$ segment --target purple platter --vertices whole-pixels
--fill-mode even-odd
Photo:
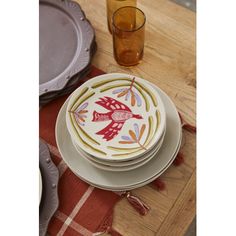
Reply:
[[[39,236],[43,236],[46,235],[48,225],[50,220],[57,209],[59,204],[59,202],[57,188],[59,177],[59,173],[57,168],[52,161],[50,155],[49,150],[47,146],[44,142],[40,140],[39,147],[39,164],[40,170],[42,177],[42,195],[40,204],[39,209]]]
[[[75,2],[67,0],[66,1],[56,0],[40,0],[39,3],[39,96],[45,95],[48,93],[57,92],[61,91],[74,76],[84,70],[90,64],[92,55],[91,51],[95,40],[95,34],[94,30],[89,22],[86,18],[80,6]]]

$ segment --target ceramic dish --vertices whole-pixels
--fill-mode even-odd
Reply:
[[[78,154],[87,159],[100,165],[114,167],[121,167],[128,166],[140,163],[149,158],[151,158],[149,157],[155,153],[153,152],[158,152],[163,142],[164,138],[165,132],[164,132],[163,136],[158,144],[152,149],[144,155],[139,158],[137,158],[133,160],[118,162],[108,162],[97,159],[91,156],[86,153],[72,140],[72,142],[78,152]]]
[[[39,80],[40,84],[39,89],[39,95],[42,95],[52,91],[59,91],[63,89],[71,78],[88,66],[91,60],[91,55],[90,50],[95,37],[94,29],[86,18],[78,3],[69,0],[65,1],[51,0],[40,0],[39,4]]]
[[[42,181],[43,189],[42,196],[39,209],[39,235],[42,236],[46,235],[48,225],[51,218],[57,209],[59,204],[59,202],[57,188],[59,177],[59,173],[57,168],[52,161],[50,155],[49,150],[47,146],[44,142],[40,140],[39,147],[39,164],[42,177]]]
[[[127,165],[121,166],[123,165],[118,166],[114,166],[103,164],[98,163],[92,160],[85,157],[84,156],[80,151],[77,146],[77,145],[73,143],[78,153],[81,157],[83,157],[89,162],[96,167],[103,170],[110,171],[114,171],[118,172],[127,171],[133,170],[140,167],[145,164],[153,158],[155,157],[158,158],[157,154],[159,150],[164,139],[165,138],[163,138],[160,143],[157,147],[153,149],[151,153],[148,154],[150,155],[145,155],[145,159],[139,162],[134,164]]]
[[[109,188],[102,186],[97,185],[87,182],[91,185],[98,188],[105,190],[117,192],[126,191],[142,187],[150,183],[156,179],[160,176],[168,169],[175,159],[179,151],[181,146],[182,135],[181,133],[181,138],[178,146],[175,153],[173,155],[171,160],[166,165],[163,169],[154,176],[151,178],[137,184],[132,185],[127,187],[119,188],[121,187],[115,188],[117,187]]]
[[[55,132],[56,140],[59,151],[63,159],[71,170],[80,178],[86,182],[93,185],[99,186],[99,188],[108,189],[130,189],[134,188],[140,184],[140,187],[146,181],[150,181],[158,176],[166,166],[171,164],[174,159],[173,157],[176,153],[179,146],[182,130],[179,116],[174,104],[168,96],[157,87],[156,88],[160,95],[164,104],[166,111],[166,132],[163,144],[158,153],[158,158],[154,158],[143,166],[134,170],[120,173],[121,172],[113,172],[101,170],[88,163],[83,157],[79,158],[78,154],[71,141],[69,132],[67,131],[65,118],[67,105],[68,101],[63,105],[58,115]]]
[[[78,84],[78,82],[85,78],[87,74],[91,71],[91,61],[90,62],[85,68],[75,75],[69,79],[66,85],[62,90],[56,91],[51,91],[41,95],[39,98],[43,100],[50,99],[54,98],[55,97],[59,94],[60,94],[65,91],[69,89]],[[95,41],[92,43],[91,50],[91,59],[95,55],[97,47],[97,45]]]
[[[74,76],[75,77],[70,80],[75,83],[69,86],[68,84],[67,86],[60,91],[56,92],[49,93],[41,96],[39,98],[40,105],[42,105],[46,104],[55,99],[66,94],[68,94],[74,91],[78,86],[78,82],[81,81],[86,78],[86,77],[91,70],[91,68],[89,67],[84,70],[86,71],[83,71],[80,73]],[[76,80],[76,82],[73,81]]]
[[[91,61],[88,66],[84,69],[75,75],[71,78],[70,79],[66,85],[62,90],[49,92],[39,96],[39,100],[41,106],[42,105],[46,104],[55,99],[66,94],[72,93],[78,86],[78,83],[83,81],[89,73],[91,70]],[[96,51],[97,45],[96,47],[96,42],[94,42],[92,47],[91,58],[92,59]]]
[[[125,74],[115,73],[102,75],[89,80],[77,89],[71,96],[67,107],[66,118],[66,122],[68,130],[72,138],[75,142],[83,151],[96,158],[106,161],[122,161],[134,159],[143,155],[155,146],[159,141],[164,131],[166,120],[166,116],[164,106],[157,90],[143,79]]]

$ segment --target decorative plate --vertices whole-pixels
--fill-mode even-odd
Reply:
[[[84,80],[91,70],[91,63],[90,61],[89,65],[82,70],[71,78],[63,89],[59,91],[49,92],[40,96],[39,95],[39,99],[40,105],[43,105],[57,98],[66,94],[72,93],[78,86],[78,82]],[[95,40],[94,42],[91,49],[91,58],[93,57],[96,51],[97,46]]]
[[[39,147],[39,162],[42,178],[43,189],[40,206],[39,211],[39,236],[43,236],[46,235],[48,225],[51,218],[57,209],[59,204],[59,202],[57,188],[59,177],[59,173],[57,168],[52,161],[50,155],[48,148],[46,144],[40,140]]]
[[[164,106],[158,92],[149,84],[144,80],[140,78],[125,74],[114,73],[98,76],[88,81],[76,90],[70,98],[67,109],[66,120],[68,130],[72,138],[80,148],[89,154],[97,158],[109,161],[117,161],[134,159],[139,157],[153,148],[155,144],[159,141],[164,131],[166,119]]]
[[[140,163],[149,158],[154,152],[158,152],[163,142],[165,134],[165,131],[162,136],[160,141],[156,144],[154,148],[153,148],[149,151],[140,157],[138,158],[126,161],[122,161],[122,159],[119,163],[118,161],[114,162],[97,159],[83,151],[72,139],[72,142],[73,144],[77,150],[79,155],[89,160],[90,161],[96,162],[97,164],[102,165],[116,167],[121,167],[128,166]]]
[[[93,183],[91,183],[87,181],[86,182],[91,185],[98,188],[109,191],[125,191],[134,189],[142,187],[157,179],[160,176],[167,170],[175,159],[180,149],[182,140],[182,133],[181,136],[180,141],[179,143],[175,153],[172,155],[170,160],[166,165],[161,171],[156,173],[157,174],[153,176],[149,179],[146,179],[142,182],[140,182],[136,184],[128,186],[122,187],[109,187],[97,185]]]
[[[75,149],[66,126],[66,110],[69,98],[62,107],[58,115],[56,124],[55,133],[57,146],[62,157],[68,166],[79,178],[92,185],[102,189],[117,191],[119,190],[132,189],[143,186],[155,179],[160,175],[170,166],[178,152],[180,146],[182,130],[181,124],[178,113],[174,104],[168,96],[163,91],[158,88],[156,88],[162,99],[166,110],[166,134],[162,145],[158,153],[158,157],[151,160],[143,166],[137,169],[125,172],[112,172],[99,169],[90,164],[83,158],[79,156],[77,150]]]
[[[63,89],[71,78],[82,70],[87,67],[91,60],[91,54],[90,52],[95,36],[94,30],[89,22],[86,18],[78,3],[68,0],[64,1],[54,0],[40,0],[39,3],[39,66],[39,94],[40,96],[46,93]]]
[[[164,139],[164,136],[161,141],[156,147],[151,150],[151,152],[143,156],[146,157],[140,161],[139,162],[127,165],[123,165],[117,166],[118,165],[112,165],[111,162],[106,164],[102,164],[95,161],[94,160],[96,159],[91,159],[85,156],[80,150],[77,145],[73,143],[78,153],[81,157],[83,157],[89,162],[96,167],[103,170],[110,171],[116,171],[120,172],[125,171],[129,171],[138,168],[142,166],[148,162],[153,158],[155,157],[158,158],[157,154],[161,146]],[[116,162],[112,162],[114,163],[116,164]],[[136,158],[135,161],[137,160]],[[124,163],[126,163],[125,161]]]

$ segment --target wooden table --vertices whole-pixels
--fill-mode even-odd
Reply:
[[[170,96],[185,119],[195,125],[196,84],[195,59],[195,13],[167,0],[138,0],[138,7],[142,9],[147,16],[145,47],[143,62],[137,66],[132,68],[124,68],[119,66],[114,60],[112,50],[112,38],[108,31],[106,21],[106,0],[76,0],[82,7],[95,29],[98,49],[93,61],[94,65],[107,72],[123,72],[133,74],[146,79],[156,84]],[[185,156],[185,163],[178,167],[172,166],[161,176],[162,180],[166,183],[166,190],[159,192],[149,185],[132,191],[132,193],[140,197],[152,208],[146,216],[140,216],[125,199],[121,201],[116,205],[115,210],[113,227],[119,232],[126,236],[132,235],[135,236],[151,236],[155,235],[166,236],[183,236],[195,215],[196,173],[196,136],[183,130],[183,146],[182,151]]]

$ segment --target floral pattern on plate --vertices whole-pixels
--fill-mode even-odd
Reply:
[[[146,126],[145,124],[142,125],[140,130],[139,131],[139,127],[137,123],[135,123],[134,126],[134,132],[133,130],[129,130],[129,136],[125,135],[121,136],[122,141],[119,141],[119,143],[124,144],[129,144],[136,143],[142,148],[146,150],[147,150],[140,142],[140,141],[145,130]]]
[[[129,88],[121,88],[117,89],[112,92],[114,94],[118,94],[117,97],[117,98],[125,96],[125,99],[127,102],[130,98],[131,103],[131,106],[135,106],[136,102],[138,107],[139,105],[139,108],[142,104],[142,101],[140,96],[139,96],[138,92],[135,92],[134,89],[133,85],[135,80],[135,77],[134,77],[131,83]]]

